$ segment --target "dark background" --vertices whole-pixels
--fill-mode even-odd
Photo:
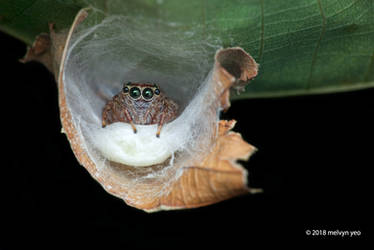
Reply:
[[[6,127],[2,129],[3,159],[1,163],[2,201],[1,226],[7,233],[0,236],[1,244],[10,243],[11,248],[20,244],[31,246],[47,245],[52,241],[59,246],[64,245],[104,246],[114,245],[129,249],[140,247],[180,248],[186,246],[215,246],[235,248],[244,245],[250,247],[253,241],[261,240],[263,244],[276,243],[278,239],[291,240],[342,239],[338,236],[306,236],[305,230],[361,230],[361,236],[343,240],[362,240],[371,236],[369,220],[372,210],[369,203],[373,198],[373,188],[371,170],[373,166],[373,127],[374,89],[346,93],[285,98],[247,100],[234,102],[223,118],[234,118],[239,121],[234,130],[241,132],[244,138],[260,150],[244,165],[249,171],[249,182],[251,186],[265,189],[265,193],[239,197],[213,205],[196,209],[153,213],[149,214],[126,205],[123,201],[108,194],[101,187],[75,159],[65,135],[60,133],[61,129],[57,99],[57,88],[52,75],[39,63],[22,64],[17,61],[25,54],[26,46],[20,41],[1,33],[0,37],[2,102],[1,124]],[[18,236],[16,240],[11,240],[13,236]]]

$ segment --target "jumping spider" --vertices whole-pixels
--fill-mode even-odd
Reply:
[[[160,133],[163,125],[175,119],[177,115],[178,105],[170,99],[162,92],[160,90],[156,84],[142,83],[135,83],[129,82],[124,84],[122,91],[116,95],[106,103],[102,113],[102,127],[115,122],[131,123],[130,124],[135,134],[137,131],[135,124],[144,125],[158,124],[158,128],[156,133],[156,137],[160,137]]]

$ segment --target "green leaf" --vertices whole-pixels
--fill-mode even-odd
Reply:
[[[0,30],[10,34],[30,45],[31,45],[37,35],[43,32],[48,32],[48,23],[55,23],[56,29],[68,28],[74,19],[77,12],[81,9],[81,5],[77,4],[76,1],[38,0],[2,0],[0,4]]]
[[[232,98],[272,97],[316,93],[326,93],[374,87],[374,1],[370,0],[221,0],[127,0],[72,0],[66,1],[48,0],[4,0],[0,5],[0,28],[30,44],[36,35],[48,29],[48,22],[55,22],[58,27],[63,28],[69,25],[80,8],[90,6],[105,15],[119,14],[129,16],[146,16],[152,22],[160,21],[175,24],[177,32],[197,32],[193,39],[212,40],[224,47],[240,46],[250,53],[260,65],[259,76],[247,88],[246,92]],[[213,55],[215,49],[211,48],[210,54]]]

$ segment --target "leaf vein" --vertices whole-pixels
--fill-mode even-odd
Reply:
[[[326,18],[324,14],[321,2],[321,0],[317,0],[318,5],[322,20],[322,26],[321,30],[320,35],[313,53],[310,71],[307,84],[306,89],[309,90],[311,86],[312,77],[316,61],[317,56],[320,46],[321,42],[326,30]]]
[[[297,19],[291,19],[280,21],[272,22],[264,24],[267,26],[268,25],[277,25],[281,24],[286,23],[298,22],[307,20],[315,17],[321,15],[319,14],[315,14],[307,16]]]
[[[374,67],[374,51],[370,59],[368,69],[364,76],[364,81],[369,81],[369,76],[371,71],[373,71]]]
[[[357,1],[353,1],[352,3],[338,11],[330,16],[327,17],[329,18],[333,17],[341,13],[350,8],[360,1],[361,0],[355,0]]]
[[[263,38],[264,42],[273,38],[280,37],[284,35],[288,35],[296,33],[305,31],[316,28],[316,27],[320,27],[322,25],[318,24],[320,25],[309,26],[311,27],[303,28],[298,30],[290,31],[279,33],[275,35],[268,36]],[[255,39],[248,43],[249,44],[255,43],[261,41],[261,37],[260,39]]]
[[[263,7],[264,3],[263,0],[260,0],[261,16],[261,27],[260,40],[260,44],[258,60],[260,62],[262,61],[262,57],[264,48],[264,5]]]
[[[281,10],[281,11],[270,13],[267,15],[264,16],[268,17],[273,16],[279,14],[290,11],[294,11],[305,8],[308,8],[316,4],[314,2],[313,4],[309,4],[307,5],[294,7],[286,9]]]

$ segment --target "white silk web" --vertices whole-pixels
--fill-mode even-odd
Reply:
[[[72,121],[90,158],[94,161],[98,171],[120,171],[111,168],[111,161],[144,170],[144,175],[137,175],[131,171],[121,170],[126,181],[121,180],[122,185],[133,186],[150,178],[158,178],[165,175],[165,171],[170,171],[177,162],[188,158],[201,159],[209,152],[212,140],[216,133],[219,110],[211,111],[212,104],[217,101],[209,72],[213,65],[214,51],[220,47],[211,45],[220,43],[216,41],[203,41],[195,38],[200,35],[198,29],[184,31],[178,25],[151,21],[144,18],[128,18],[120,16],[111,16],[94,26],[80,31],[73,35],[69,45],[64,66],[63,79],[67,105],[72,115]],[[163,127],[160,139],[155,136],[157,125],[137,126],[139,132],[134,134],[129,124],[123,123],[115,123],[103,128],[101,126],[102,110],[106,102],[121,90],[123,83],[128,81],[137,82],[156,82],[167,96],[178,103],[181,111],[177,119]],[[164,167],[157,169],[147,169],[148,166],[163,163]],[[177,177],[178,170],[174,170],[174,176]]]

